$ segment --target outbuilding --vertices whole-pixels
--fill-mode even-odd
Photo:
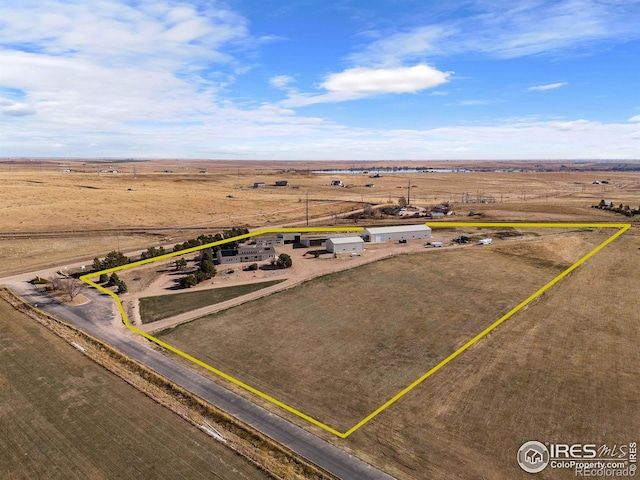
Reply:
[[[326,250],[331,253],[359,252],[364,251],[364,241],[361,237],[355,236],[349,237],[332,237],[327,239],[326,244]]]
[[[372,227],[366,228],[362,231],[361,236],[366,242],[377,243],[384,242],[416,239],[429,238],[431,237],[431,228],[423,224],[417,224],[415,225],[389,226],[387,227]]]

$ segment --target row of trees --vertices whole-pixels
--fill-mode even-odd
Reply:
[[[178,244],[174,245],[173,250],[175,252],[208,244],[221,241],[225,239],[233,238],[242,235],[249,233],[248,229],[241,227],[234,227],[228,230],[224,230],[222,233],[217,233],[214,235],[201,235],[197,237]],[[224,244],[224,248],[236,248],[239,242],[235,241]],[[220,245],[211,248],[214,252],[221,249]]]
[[[606,202],[603,198],[598,205],[594,205],[593,207],[610,211],[628,216],[632,216],[640,214],[640,205],[637,210],[632,209],[628,204],[624,206],[621,202],[617,208],[610,202]]]

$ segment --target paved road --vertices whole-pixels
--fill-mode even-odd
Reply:
[[[123,335],[112,326],[113,317],[112,300],[107,296],[92,290],[85,294],[91,301],[84,305],[71,307],[63,305],[38,291],[29,283],[13,281],[8,284],[16,293],[32,304],[38,304],[38,308],[59,317],[117,348],[128,355],[147,365],[154,370],[234,416],[342,479],[376,479],[393,480],[393,478],[297,426],[271,413],[165,356]]]

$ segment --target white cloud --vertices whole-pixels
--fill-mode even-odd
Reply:
[[[294,110],[282,108],[275,105],[267,104],[263,105],[259,107],[260,112],[265,112],[280,115],[291,115],[296,114]]]
[[[365,46],[361,51],[350,56],[349,60],[355,64],[377,66],[395,66],[403,62],[418,59],[423,59],[425,55],[437,53],[440,49],[439,45],[447,38],[454,34],[455,27],[442,25],[420,26],[408,32],[402,32],[384,36]]]
[[[555,83],[529,87],[528,90],[533,91],[545,91],[560,88],[565,86],[569,84],[566,82],[558,82],[560,83]]]
[[[269,84],[274,87],[282,89],[286,87],[295,82],[294,78],[288,75],[280,75],[269,78]]]
[[[436,24],[422,25],[403,31],[378,31],[376,40],[364,45],[348,58],[355,64],[369,66],[392,66],[408,62],[419,62],[439,56],[466,53],[480,53],[499,58],[511,58],[560,52],[592,47],[595,42],[624,41],[640,38],[640,31],[636,27],[640,22],[640,9],[636,0],[625,2],[586,0],[562,0],[551,2],[532,0],[501,2],[478,0],[471,6],[476,13]],[[451,9],[460,8],[453,3]],[[373,35],[369,30],[367,37]]]
[[[366,95],[382,93],[413,93],[427,88],[431,88],[446,82],[451,73],[439,71],[427,65],[418,65],[411,67],[401,67],[384,69],[352,68],[336,74],[331,74],[322,85],[326,89],[332,92],[344,92],[359,95]]]
[[[489,101],[481,100],[462,100],[457,103],[457,105],[462,106],[477,106],[486,105],[490,103]]]
[[[0,7],[0,85],[23,93],[24,101],[30,108],[13,106],[3,110],[4,114],[35,113],[42,122],[50,122],[58,128],[64,124],[103,127],[125,124],[132,121],[171,121],[190,120],[206,113],[214,115],[222,108],[216,94],[232,81],[243,66],[229,51],[238,52],[249,47],[252,39],[247,30],[245,18],[214,3],[201,9],[185,5],[177,5],[172,1],[138,2],[135,7],[121,1],[97,2],[51,0],[44,2],[24,0],[1,2]]]
[[[628,122],[640,122],[640,115],[636,115],[628,119]]]
[[[442,72],[427,65],[417,65],[410,67],[400,67],[380,69],[362,68],[351,68],[339,73],[330,74],[320,86],[328,92],[323,94],[303,93],[295,93],[281,103],[285,106],[302,106],[320,103],[338,102],[363,98],[374,95],[393,93],[397,94],[406,93],[414,93],[446,83],[452,72]]]
[[[585,131],[598,124],[597,122],[590,122],[586,120],[582,119],[578,119],[578,120],[562,122],[552,121],[554,122],[548,122],[547,125],[552,128],[562,131]]]

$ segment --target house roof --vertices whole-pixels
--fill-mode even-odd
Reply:
[[[365,228],[363,231],[368,233],[372,235],[377,234],[391,233],[414,232],[430,232],[431,228],[423,224],[417,224],[415,225],[403,225],[399,226],[377,227],[373,227]]]
[[[347,244],[356,243],[364,243],[363,239],[361,237],[351,236],[349,237],[330,237],[328,240],[332,242],[335,245]]]

